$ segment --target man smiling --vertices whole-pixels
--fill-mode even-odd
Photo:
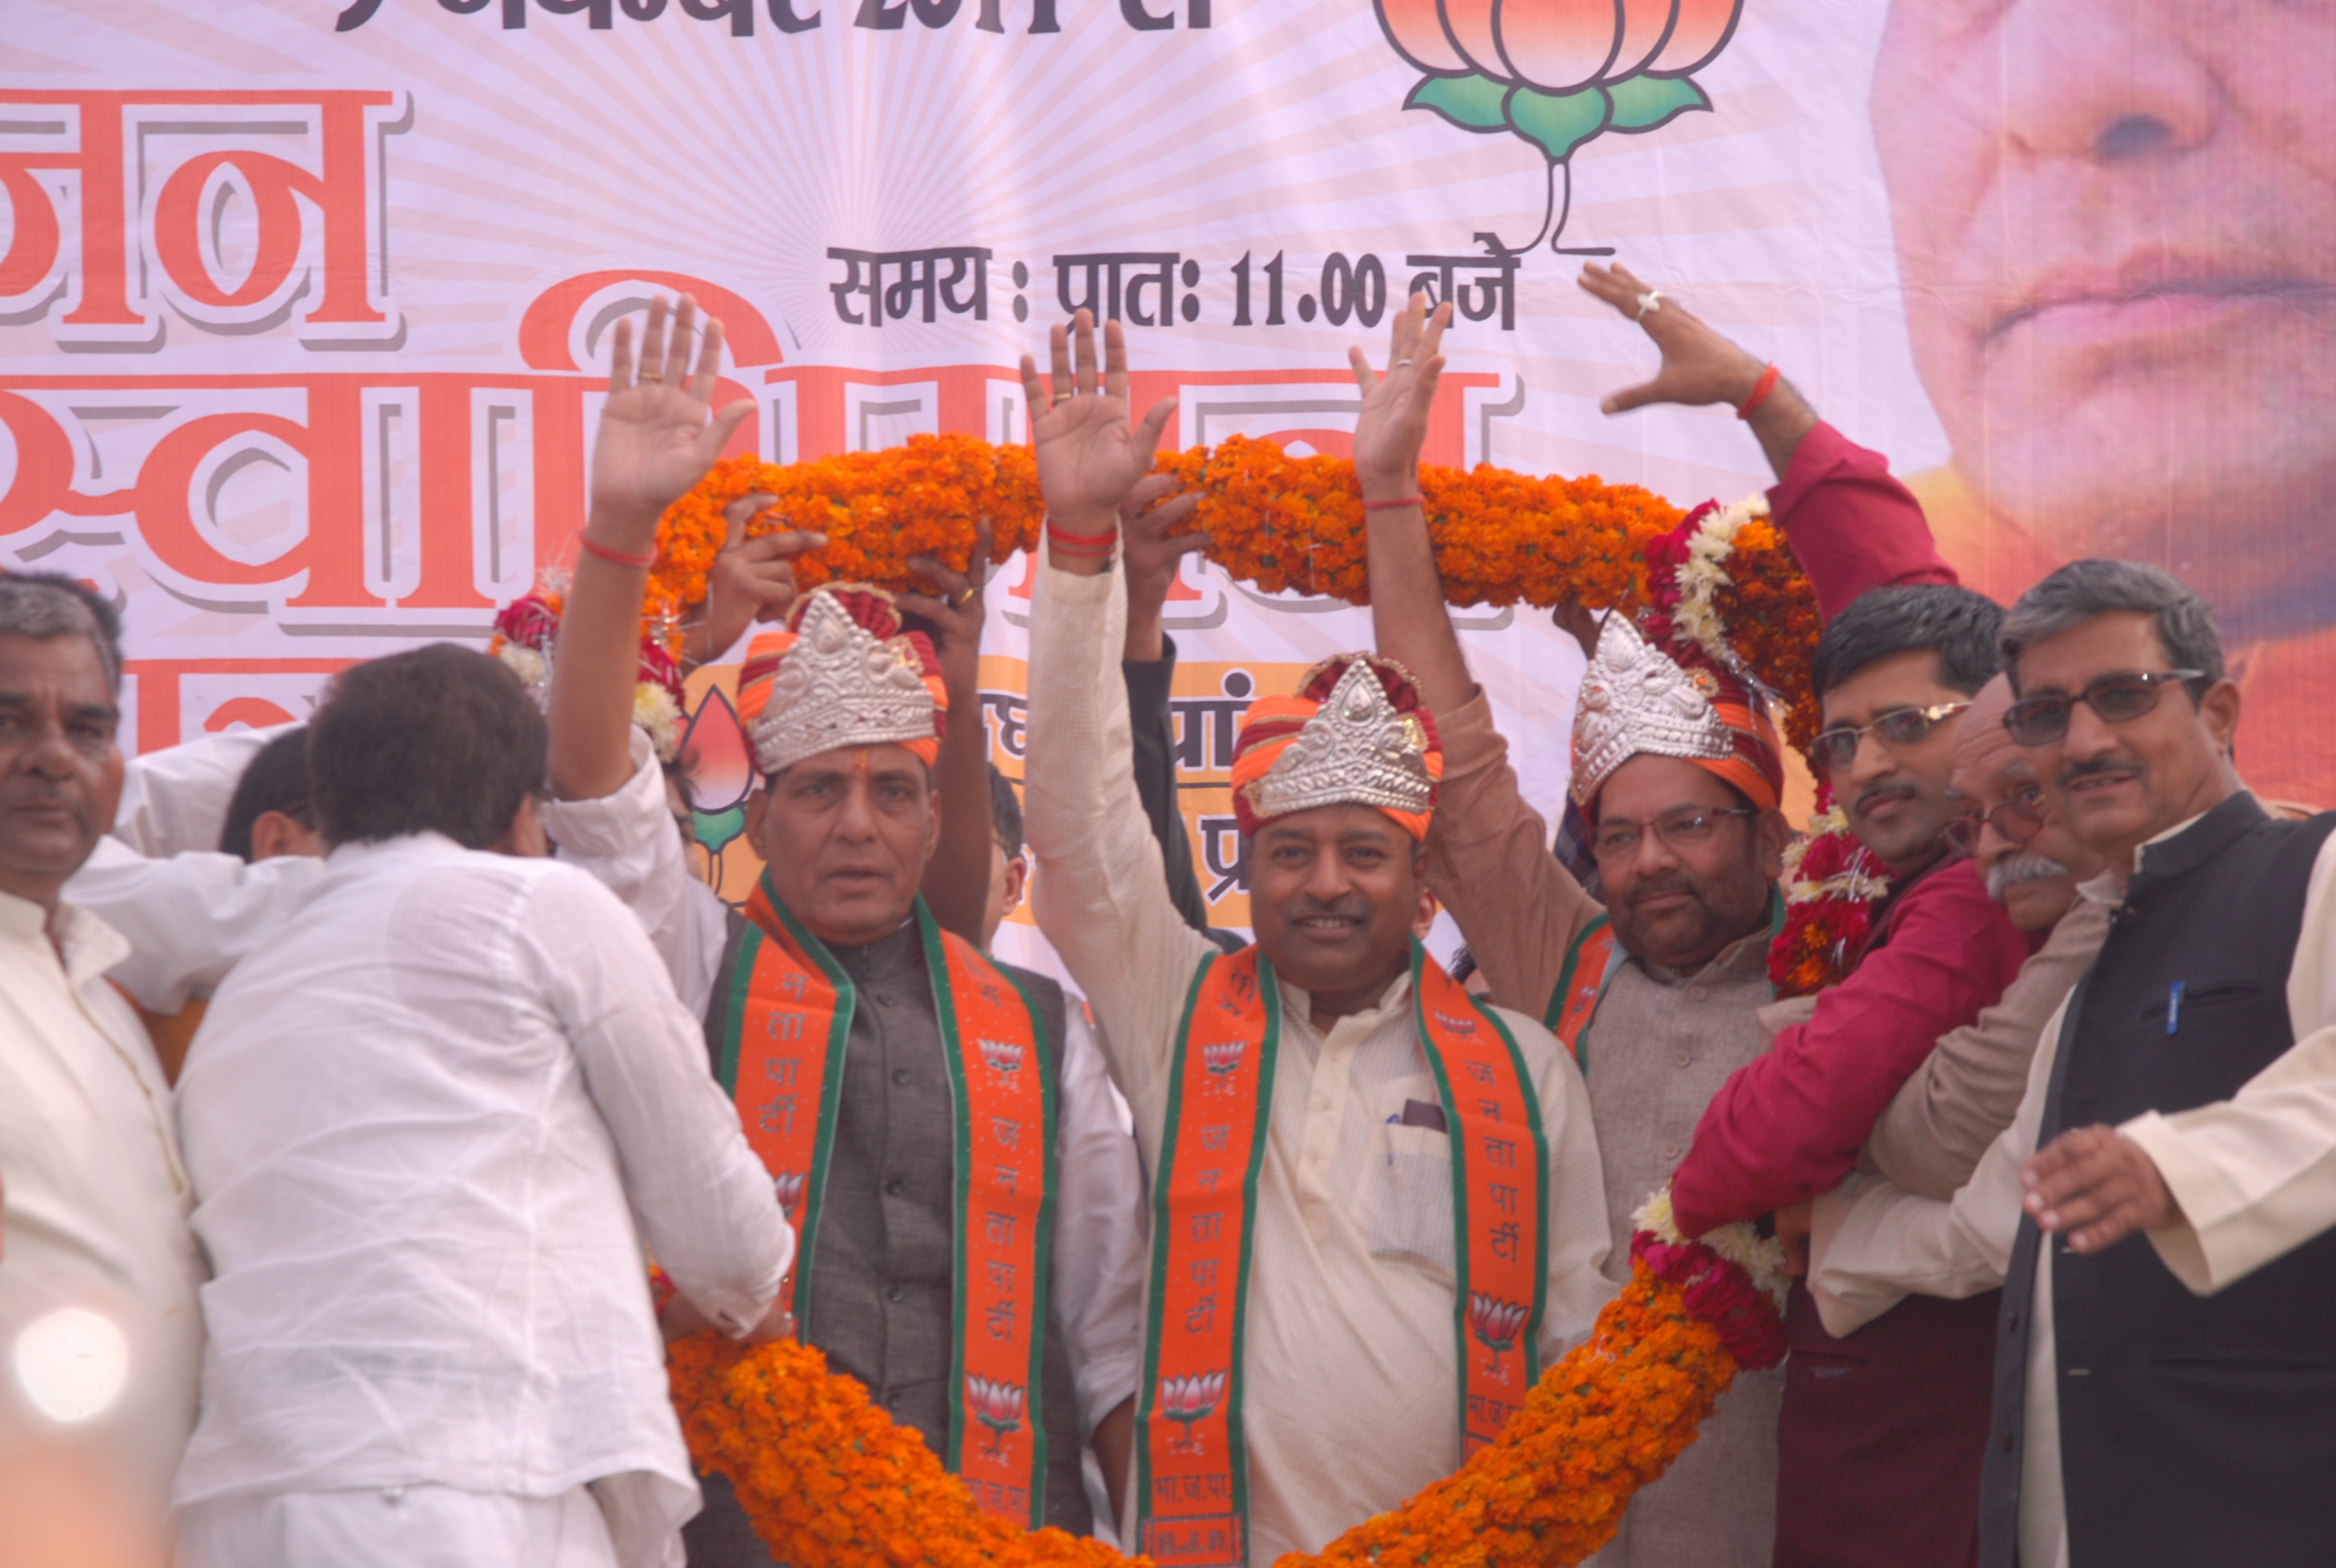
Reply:
[[[1972,863],[1950,851],[1942,832],[1959,811],[1948,790],[1960,721],[1995,669],[1999,607],[1966,589],[1936,583],[1874,589],[1856,599],[1824,629],[1812,671],[1825,726],[1811,749],[1857,836],[1888,872],[1891,889],[1850,978],[1819,995],[1806,1020],[1780,1029],[1773,1050],[1737,1072],[1710,1101],[1672,1184],[1674,1210],[1688,1234],[1798,1205],[1841,1183],[1890,1099],[1943,1037],[2003,996],[2035,943],[1988,894]],[[1974,1505],[1986,1421],[1979,1392],[1990,1355],[1991,1311],[1984,1303],[1914,1302],[1844,1341],[1828,1336],[1806,1291],[1796,1288],[1787,1309],[1788,1361],[1779,1424],[1776,1562],[1783,1568],[1854,1568],[1870,1563],[1962,1568],[1977,1536]]]
[[[1581,1082],[1550,1033],[1522,1015],[1475,1003],[1413,940],[1442,748],[1409,677],[1390,662],[1344,655],[1310,672],[1297,696],[1256,702],[1237,741],[1233,791],[1248,847],[1257,945],[1227,956],[1177,915],[1133,776],[1121,660],[1125,574],[1113,571],[1118,502],[1148,472],[1168,406],[1130,431],[1119,326],[1110,326],[1100,386],[1093,328],[1082,315],[1073,346],[1056,329],[1051,401],[1030,360],[1024,365],[1049,529],[1033,617],[1027,808],[1039,923],[1095,1005],[1114,1077],[1131,1103],[1154,1192],[1147,1362],[1139,1397],[1135,1549],[1179,1568],[1270,1563],[1286,1551],[1309,1551],[1454,1469],[1521,1404],[1536,1366],[1585,1329],[1610,1289],[1598,1270],[1608,1246],[1596,1142]],[[1401,366],[1366,394],[1365,417],[1426,418],[1417,366]],[[1465,1183],[1468,1222],[1455,1221],[1455,1189]]]
[[[2065,567],[2025,595],[2006,620],[2005,641],[2020,696],[2006,721],[2016,740],[2060,748],[2054,777],[2073,829],[2111,868],[2084,891],[2117,911],[2096,963],[2041,1037],[2017,1115],[1950,1204],[1882,1184],[1862,1188],[1834,1241],[1821,1281],[1844,1329],[1913,1290],[1954,1296],[2004,1286],[1981,1522],[1988,1568],[2152,1562],[2319,1564],[2336,1555],[2336,1524],[2322,1486],[2336,1454],[2336,1363],[2324,1308],[2335,1283],[2336,1020],[2328,978],[2336,957],[2336,816],[2276,822],[2238,784],[2228,759],[2242,706],[2203,599],[2165,572],[2135,563],[2096,560]]]

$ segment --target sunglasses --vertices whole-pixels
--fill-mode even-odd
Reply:
[[[2047,745],[2065,739],[2075,704],[2081,702],[2107,724],[2121,724],[2151,713],[2159,705],[2162,686],[2205,680],[2205,673],[2192,668],[2162,672],[2127,672],[2099,677],[2074,696],[2059,694],[2042,694],[2016,701],[2004,715],[2003,725],[2017,744],[2025,746]]]
[[[1829,773],[1845,770],[1854,762],[1863,737],[1869,733],[1893,749],[1914,745],[1925,739],[1938,724],[1972,706],[1968,700],[1944,703],[1926,707],[1898,709],[1882,715],[1864,726],[1839,726],[1824,730],[1813,739],[1808,751],[1813,763],[1820,770]]]
[[[1974,811],[1949,821],[1942,834],[1954,850],[1967,857],[1975,857],[1983,827],[1990,826],[2008,842],[2024,846],[2040,832],[2045,823],[2039,808],[2043,794],[2041,785],[2023,785],[2015,794],[1984,813]]]

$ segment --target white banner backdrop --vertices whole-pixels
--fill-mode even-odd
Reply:
[[[2336,638],[2336,542],[2317,514],[2331,464],[2329,102],[2336,26],[2320,8],[2240,3],[1896,0],[0,0],[0,566],[70,571],[124,600],[138,746],[303,712],[335,667],[424,638],[476,638],[579,522],[586,453],[613,322],[659,290],[691,289],[729,328],[728,394],[758,403],[741,442],[780,460],[891,444],[920,430],[1025,436],[1016,357],[1079,304],[1125,322],[1141,397],[1179,395],[1175,445],[1246,433],[1340,453],[1356,403],[1344,356],[1416,285],[1461,307],[1431,459],[1635,481],[1687,505],[1767,482],[1757,448],[1724,409],[1601,415],[1598,397],[1651,370],[1645,339],[1575,287],[1580,256],[1610,251],[1782,366],[1834,421],[1914,477],[1953,560],[2002,598],[2059,559],[2114,550],[2170,563],[2214,596],[2256,700],[2242,760],[2278,794],[2313,794],[2336,771],[2317,670]],[[1273,601],[1194,564],[1172,607],[1192,822],[1202,865],[1226,866],[1218,715],[1369,635],[1365,614],[1322,602]],[[1556,804],[1579,654],[1536,613],[1471,615],[1465,642],[1543,804]],[[1011,774],[1027,587],[1018,565],[994,587],[993,734]],[[1221,919],[1239,924],[1238,880],[1218,871]]]

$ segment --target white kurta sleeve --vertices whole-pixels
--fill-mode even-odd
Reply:
[[[1126,1105],[1111,1084],[1101,1050],[1077,997],[1069,997],[1067,1035],[1061,1080],[1059,1194],[1056,1204],[1051,1281],[1077,1388],[1083,1428],[1086,1433],[1136,1390],[1141,1368],[1147,1222],[1142,1171]]]
[[[663,773],[647,735],[637,726],[630,731],[632,774],[618,791],[599,799],[553,802],[544,808],[544,823],[560,859],[589,872],[629,908],[663,959],[681,1002],[696,1017],[705,1017],[727,933],[725,906],[695,872],[667,804]]]
[[[2148,1234],[2160,1257],[2186,1287],[2202,1296],[2221,1290],[2336,1225],[2336,835],[2322,844],[2309,883],[2303,924],[2290,973],[2287,999],[2296,1043],[2228,1099],[2173,1115],[2146,1113],[2117,1129],[2149,1154],[2182,1211],[2183,1223]]]
[[[1883,1315],[1909,1293],[1960,1300],[2001,1286],[2023,1213],[2021,1169],[2034,1152],[2068,1003],[2065,999],[2044,1027],[2018,1112],[1950,1203],[1922,1197],[1879,1178],[1854,1175],[1838,1194],[1823,1201],[1812,1248],[1809,1287],[1827,1331],[1840,1338]]]
[[[606,890],[579,872],[546,876],[534,885],[522,924],[521,949],[576,1051],[589,1094],[616,1142],[627,1193],[650,1248],[678,1290],[711,1320],[739,1336],[761,1321],[793,1259],[794,1241],[762,1163],[748,1145],[735,1112],[706,1068],[702,1027],[676,998],[660,960],[637,922]]]
[[[140,854],[160,859],[184,852],[217,852],[229,806],[245,771],[266,745],[298,725],[287,723],[259,730],[235,729],[147,753],[129,759],[112,833]]]
[[[307,901],[325,879],[326,862],[306,857],[282,857],[251,864],[219,852],[188,852],[156,860],[139,855],[118,838],[102,837],[89,860],[66,885],[65,898],[102,918],[130,943],[131,953],[109,975],[151,1011],[174,1014],[194,992],[214,989],[237,961],[266,942]]]
[[[1217,946],[1183,921],[1166,889],[1163,859],[1134,783],[1131,726],[1120,662],[1125,631],[1122,573],[1084,577],[1041,566],[1037,572],[1028,663],[1030,687],[1025,798],[1027,842],[1038,864],[1031,899],[1037,923],[1094,1007],[1114,1076],[1152,1137],[1170,1090],[1166,1079],[1192,977]]]

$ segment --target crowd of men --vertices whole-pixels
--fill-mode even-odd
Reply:
[[[978,698],[983,579],[922,560],[930,595],[793,583],[815,533],[744,534],[766,496],[742,500],[693,647],[749,643],[736,701],[761,778],[745,824],[766,873],[734,911],[691,872],[684,778],[635,722],[644,597],[661,513],[706,473],[746,408],[710,409],[722,337],[687,302],[618,328],[581,545],[542,678],[448,644],[349,668],[307,726],[122,759],[118,628],[106,603],[63,577],[0,576],[0,1559],[14,1527],[128,1563],[164,1541],[184,1568],[770,1563],[729,1482],[693,1471],[665,1385],[663,1339],[802,1338],[926,1441],[993,1515],[1110,1537],[1170,1568],[1261,1568],[1390,1508],[1488,1443],[1627,1276],[1632,1212],[1667,1183],[1683,1232],[1753,1222],[1793,1258],[1786,1365],[1738,1378],[1671,1472],[1636,1496],[1599,1563],[1793,1568],[2336,1562],[2336,817],[2258,802],[2237,771],[2240,701],[2204,600],[2156,566],[2079,560],[2001,606],[1957,583],[1911,493],[1762,365],[1621,269],[1591,267],[1583,286],[1639,320],[1663,355],[1658,378],[1611,401],[1738,405],[1778,476],[1769,500],[1824,612],[1811,756],[1888,889],[1840,984],[1778,1001],[1767,964],[1792,827],[1773,699],[1736,667],[1568,608],[1589,661],[1572,745],[1579,855],[1554,855],[1445,610],[1418,482],[1445,310],[1401,312],[1383,372],[1355,351],[1374,648],[1337,657],[1248,711],[1231,764],[1256,940],[1210,930],[1176,803],[1162,609],[1194,502],[1151,471],[1171,404],[1134,414],[1118,329],[1078,319],[1023,368],[1047,525],[1037,565],[1023,795],[990,768]],[[1025,888],[1068,986],[998,961],[987,950]],[[1475,962],[1464,987],[1419,942],[1440,904]]]

